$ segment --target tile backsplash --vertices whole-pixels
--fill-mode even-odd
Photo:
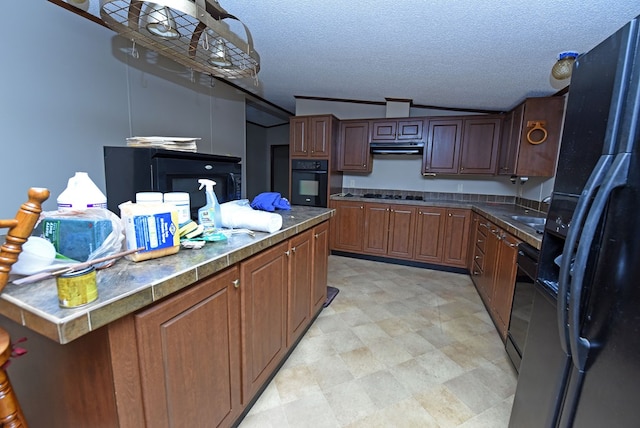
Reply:
[[[367,194],[375,194],[387,199],[413,199],[420,196],[424,201],[433,200],[438,200],[468,202],[479,202],[513,204],[521,206],[530,209],[546,213],[550,204],[514,196],[496,195],[461,193],[433,192],[405,191],[401,190],[381,189],[345,188],[343,190],[343,194],[349,193],[356,196],[361,196]]]

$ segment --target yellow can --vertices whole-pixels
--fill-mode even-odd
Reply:
[[[81,270],[63,274],[57,277],[57,285],[59,305],[64,308],[72,308],[84,305],[96,300],[98,296],[96,276],[96,272],[94,266]]]

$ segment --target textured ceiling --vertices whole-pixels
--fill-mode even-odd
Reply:
[[[291,112],[295,112],[295,96],[331,98],[381,102],[388,98],[410,99],[417,105],[489,110],[509,110],[527,96],[542,96],[554,93],[566,85],[553,80],[549,73],[558,53],[568,50],[586,52],[640,13],[640,2],[636,0],[595,1],[591,0],[511,0],[402,0],[391,2],[379,0],[353,1],[343,0],[303,1],[281,0],[220,0],[220,5],[245,23],[251,31],[256,49],[262,58],[258,87],[250,81],[236,82],[269,102]]]

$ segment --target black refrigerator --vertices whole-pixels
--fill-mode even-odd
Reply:
[[[579,56],[575,64],[567,100],[567,106],[555,184],[542,242],[532,316],[519,375],[509,426],[514,428],[541,427],[640,427],[640,152],[640,63],[639,16],[587,53]]]

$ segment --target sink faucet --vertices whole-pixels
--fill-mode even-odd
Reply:
[[[552,195],[550,195],[546,197],[541,201],[544,203],[550,203],[552,198]]]

